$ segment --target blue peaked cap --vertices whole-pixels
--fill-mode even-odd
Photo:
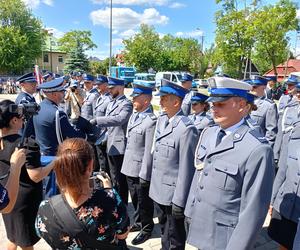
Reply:
[[[296,85],[296,88],[297,92],[300,92],[300,83],[299,81]]]
[[[269,75],[271,76],[267,76],[265,77],[269,80],[267,81],[275,81],[276,82],[277,80],[277,76],[275,75]]]
[[[125,81],[122,79],[110,77],[106,77],[108,78],[108,84],[110,88],[117,86],[123,86],[125,85]]]
[[[148,84],[146,83],[148,82],[144,82],[140,81],[141,82],[137,82],[133,83],[133,91],[131,95],[129,96],[134,97],[141,95],[141,94],[152,95],[153,87]]]
[[[94,81],[94,76],[93,75],[85,74],[83,76],[83,80],[86,81]]]
[[[19,83],[27,83],[25,82],[32,83],[37,83],[37,80],[33,72],[29,72],[31,73],[27,73],[19,77],[17,80]]]
[[[267,85],[268,81],[268,79],[264,77],[257,75],[251,75],[250,78],[250,82],[247,83],[251,83],[249,84],[256,86],[260,86]]]
[[[254,101],[257,97],[257,96],[251,93],[247,93],[247,98],[246,98],[249,103],[254,103]]]
[[[109,83],[108,82],[108,80],[106,76],[102,75],[98,75],[96,79],[95,84]]]
[[[160,96],[161,96],[169,94],[172,94],[177,96],[183,99],[188,91],[188,90],[184,88],[176,83],[165,79],[161,79],[161,87],[158,94],[155,95]]]
[[[188,81],[192,81],[193,79],[193,77],[189,74],[186,73],[182,75],[182,77],[181,82]]]
[[[295,84],[299,83],[299,77],[295,75],[292,74],[284,81],[288,84]]]
[[[194,103],[204,102],[210,97],[201,93],[194,92],[192,97],[191,98],[191,102]]]
[[[42,84],[38,86],[38,90],[43,90],[43,92],[53,92],[64,91],[65,89],[64,85],[63,84],[64,80],[63,77],[59,77],[61,78],[57,78],[48,82],[42,83]]]

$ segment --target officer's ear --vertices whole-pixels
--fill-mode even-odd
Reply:
[[[247,110],[248,108],[247,101],[243,98],[239,98],[238,100],[239,106],[239,112],[244,112],[246,108]]]

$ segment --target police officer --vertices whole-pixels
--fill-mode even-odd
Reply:
[[[184,224],[184,210],[188,194],[194,171],[193,166],[193,161],[197,138],[198,134],[197,130],[190,119],[184,115],[181,109],[182,102],[187,91],[185,88],[162,78],[161,87],[158,94],[160,97],[160,103],[163,113],[158,117],[153,144],[153,161],[149,195],[159,207],[161,211],[159,219],[162,229],[162,250],[173,249],[185,249],[186,234]]]
[[[268,79],[268,83],[265,91],[266,93],[266,97],[271,100],[279,100],[282,94],[283,94],[283,90],[280,84],[277,85],[277,76],[275,75],[271,75],[266,77]]]
[[[36,91],[36,87],[37,81],[35,76],[34,73],[27,73],[17,79],[21,88],[21,92],[18,95],[15,101],[16,104],[21,104],[36,103],[36,101],[33,95]],[[27,129],[25,132],[25,137],[31,137],[29,136],[35,137],[35,134],[32,117],[26,122],[28,122]],[[23,134],[24,131],[22,129],[21,133]]]
[[[94,80],[94,76],[86,74],[85,73],[83,77],[84,85],[84,89],[86,92],[86,97],[84,98],[83,103],[81,109],[81,116],[86,119],[89,120],[93,119],[93,114],[95,107],[96,100],[98,99],[99,95],[99,94],[96,88],[93,88]]]
[[[108,87],[108,80],[106,76],[102,75],[98,75],[98,76],[95,82],[95,85],[100,95],[99,96],[95,103],[94,107],[94,111],[93,118],[105,116],[108,104],[112,101],[111,95],[110,95]],[[95,144],[97,153],[97,158],[99,166],[100,169],[104,171],[109,173],[107,155],[106,151],[107,141],[107,129],[103,128],[98,139]],[[101,129],[101,127],[98,128]]]
[[[90,121],[92,124],[96,124],[102,128],[107,128],[107,149],[108,161],[110,172],[111,179],[114,186],[120,194],[123,201],[126,205],[128,202],[128,188],[126,179],[125,175],[120,172],[122,167],[126,144],[126,133],[128,121],[132,113],[132,103],[128,100],[124,94],[124,80],[110,77],[108,77],[108,84],[109,90],[113,100],[109,104],[106,111],[106,116],[97,117]]]
[[[132,100],[135,111],[130,118],[127,129],[127,143],[122,167],[121,171],[127,178],[128,187],[130,192],[132,202],[135,210],[134,215],[134,222],[131,228],[131,231],[140,231],[138,235],[131,241],[133,245],[141,244],[149,238],[154,227],[153,218],[153,211],[154,209],[153,202],[149,197],[149,190],[152,167],[152,155],[151,150],[155,126],[157,118],[153,113],[151,106],[152,92],[152,88],[146,86],[141,82],[137,82],[133,84]]]
[[[295,75],[291,74],[286,80],[285,83],[287,86],[287,93],[286,95],[282,95],[280,99],[279,98],[278,111],[279,116],[278,123],[278,133],[276,137],[274,148],[274,156],[275,162],[278,162],[280,157],[280,151],[282,143],[283,131],[283,124],[285,123],[283,115],[285,109],[287,105],[292,105],[297,102],[296,93],[296,85],[299,81],[299,77]]]
[[[250,79],[250,83],[252,86],[252,93],[257,96],[254,101],[255,105],[256,105],[257,109],[252,111],[250,114],[251,118],[261,127],[264,134],[269,143],[273,148],[273,144],[274,145],[278,128],[277,129],[278,116],[276,104],[272,100],[265,98],[265,91],[268,80],[265,78],[257,75],[253,75]]]
[[[193,114],[189,115],[190,120],[191,119],[198,131],[199,136],[204,128],[214,123],[212,118],[207,112],[209,109],[209,105],[206,101],[208,98],[208,96],[203,94],[194,92],[192,97],[191,100]]]
[[[191,92],[192,87],[192,83],[193,77],[189,74],[186,73],[182,75],[181,83],[183,88],[184,88],[188,91],[187,92],[184,98],[182,103],[182,107],[181,108],[184,115],[187,116],[191,114],[191,98],[193,94],[192,90]]]
[[[40,110],[38,114],[33,117],[33,121],[35,129],[36,135],[36,140],[40,146],[41,154],[47,156],[52,156],[56,155],[57,147],[64,139],[69,138],[78,137],[83,138],[87,138],[87,134],[83,131],[88,131],[89,127],[89,122],[84,123],[84,122],[77,124],[82,124],[81,130],[73,128],[70,124],[68,120],[67,116],[63,111],[58,109],[59,103],[63,100],[65,91],[65,87],[63,85],[63,77],[61,77],[45,83],[41,84],[38,89],[42,90],[45,98],[40,104]],[[55,186],[52,184],[56,181],[52,172],[50,175],[50,179],[45,180],[46,190],[46,195],[50,196],[56,194]]]
[[[208,100],[211,104],[211,108],[214,120],[217,125],[204,129],[197,146],[195,156],[195,164],[196,172],[192,183],[196,183],[196,190],[191,190],[189,197],[192,196],[193,204],[191,215],[191,223],[188,238],[188,243],[202,250],[214,250],[218,249],[235,250],[242,250],[251,249],[265,219],[269,204],[271,195],[274,171],[273,164],[273,154],[272,149],[267,140],[256,130],[251,129],[244,120],[244,110],[247,106],[247,92],[251,89],[251,85],[237,80],[221,77],[213,77],[208,80],[211,91],[211,96]]]

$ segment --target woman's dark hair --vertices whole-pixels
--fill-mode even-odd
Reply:
[[[8,100],[2,100],[4,101],[0,101],[0,129],[7,128],[9,127],[9,124],[12,118],[17,117],[18,117],[18,114],[16,113],[10,112],[10,110],[9,106],[16,103],[12,102],[14,101]]]
[[[89,162],[94,159],[94,152],[91,146],[88,142],[83,139],[77,138],[72,138],[64,141],[58,148],[57,157],[54,161],[54,170],[56,175],[57,183],[61,191],[63,192],[67,189],[70,194],[76,203],[83,191],[82,188],[82,182],[87,170]]]

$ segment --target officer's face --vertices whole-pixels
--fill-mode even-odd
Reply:
[[[142,94],[140,95],[139,95],[135,97],[133,97],[132,101],[134,109],[138,112],[140,112],[144,110],[145,108],[149,106],[150,102],[151,99],[146,95]]]
[[[255,95],[260,97],[265,95],[265,86],[254,86],[253,85],[252,90],[251,92]]]
[[[225,129],[232,126],[240,121],[243,117],[245,112],[246,106],[246,102],[244,99],[240,98],[234,98],[234,97],[221,102],[215,102],[211,104],[211,109],[215,123],[219,124],[221,127]]]
[[[36,91],[36,83],[31,83],[27,82],[29,83],[22,83],[21,85],[23,89],[24,90],[28,93],[30,94],[34,94]]]
[[[287,90],[288,94],[293,95],[291,94],[295,94],[296,90],[295,92],[295,84],[287,84]]]
[[[299,103],[300,101],[300,91],[297,91],[296,96]]]
[[[182,82],[182,87],[184,87],[186,89],[191,89],[192,87],[192,81],[186,81]]]
[[[192,111],[196,114],[197,114],[204,111],[206,106],[206,103],[203,103],[199,102],[197,103],[192,103]]]
[[[92,89],[93,87],[93,82],[89,81],[84,81],[84,89],[88,91]]]
[[[65,95],[65,91],[58,91],[60,92],[55,92],[56,97],[57,101],[57,103],[61,103],[63,100]]]
[[[168,94],[170,95],[165,95],[160,97],[160,104],[163,112],[166,112],[168,114],[172,114],[177,113],[181,106],[181,101],[179,97],[175,96],[176,95]]]
[[[119,91],[118,86],[113,87],[109,88],[109,91],[112,97],[112,98],[116,98],[119,94]]]

